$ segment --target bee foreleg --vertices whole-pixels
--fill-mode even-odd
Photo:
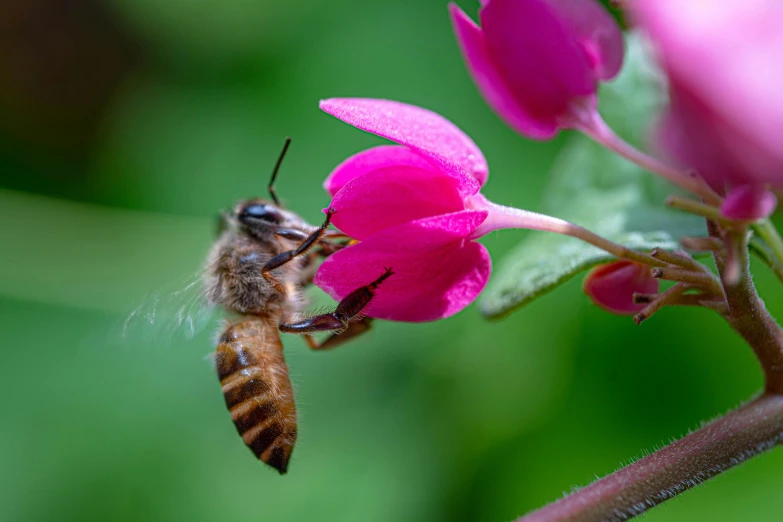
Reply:
[[[297,241],[306,241],[309,237],[308,233],[298,229],[286,228],[279,228],[274,231],[274,234],[277,236],[288,240]]]
[[[313,250],[307,254],[302,264],[303,268],[300,278],[300,284],[303,286],[308,286],[313,283],[316,274],[319,267],[316,262],[320,259],[325,258],[345,247],[348,244],[340,243],[332,243],[322,239],[318,248]]]
[[[320,241],[329,225],[334,211],[329,208],[324,223],[304,240],[298,248],[278,254],[267,262],[262,269],[262,275],[280,293],[285,294],[285,290],[278,280],[271,274],[271,271],[284,265],[294,259],[305,254],[316,244]]]

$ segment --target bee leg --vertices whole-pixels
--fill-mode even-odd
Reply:
[[[317,247],[312,249],[306,254],[302,264],[303,270],[300,283],[304,286],[311,285],[318,268],[316,261],[325,258],[348,245],[344,243],[336,243],[329,241],[324,237],[319,242]],[[290,240],[295,240],[304,241],[310,236],[305,232],[295,229],[279,229],[275,231],[275,235]]]
[[[262,275],[280,294],[286,294],[285,290],[278,280],[271,274],[271,271],[282,266],[294,259],[305,254],[315,245],[320,241],[330,223],[334,210],[329,209],[324,222],[320,227],[306,238],[298,248],[278,254],[267,262],[262,269]]]
[[[320,247],[315,253],[320,257],[324,258],[356,242],[352,240],[347,242],[336,242],[329,240],[325,238],[319,243]]]
[[[336,231],[327,230],[318,242],[318,246],[310,250],[307,254],[302,265],[304,270],[301,276],[300,285],[305,286],[312,284],[318,267],[315,261],[325,258],[349,245],[352,240],[346,235]],[[297,229],[280,228],[274,231],[275,235],[284,239],[295,241],[305,241],[309,238],[309,234],[301,230]],[[348,238],[349,241],[340,241]]]
[[[315,276],[319,267],[316,261],[327,257],[347,246],[347,243],[332,243],[325,240],[321,240],[319,247],[312,250],[308,253],[303,263],[303,270],[300,279],[301,286],[308,286],[312,284]]]
[[[321,343],[311,335],[307,334],[303,336],[308,345],[311,349],[318,350],[329,349],[345,343],[369,331],[372,325],[372,318],[368,317],[363,317],[362,319],[352,322],[341,332],[334,333],[328,337]]]
[[[351,242],[349,237],[341,233],[332,234],[328,229],[318,242],[319,249],[309,252],[309,258],[326,257],[346,246]],[[309,237],[308,233],[298,229],[280,228],[273,233],[277,236],[292,241],[306,241]],[[336,241],[334,240],[348,239],[350,241]]]
[[[283,228],[279,228],[274,231],[274,235],[288,240],[297,241],[304,241],[308,239],[309,235],[307,232],[297,229]]]
[[[316,260],[327,256],[328,254],[325,253],[320,249],[309,252],[303,263],[303,268],[300,277],[300,284],[305,287],[311,285],[313,282],[319,266],[316,262]]]
[[[369,330],[369,320],[362,315],[363,309],[368,305],[375,294],[377,288],[382,282],[393,274],[392,268],[386,268],[383,274],[371,283],[352,292],[339,303],[334,312],[315,316],[295,323],[280,323],[279,327],[281,331],[289,333],[306,334],[324,331],[335,331],[334,335],[326,340],[323,344],[319,345],[308,335],[305,339],[312,348],[326,348],[341,343],[332,337],[342,334],[348,334],[346,340],[354,337]]]

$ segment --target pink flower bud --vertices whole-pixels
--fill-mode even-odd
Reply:
[[[639,27],[647,32],[657,49],[660,60],[669,78],[670,102],[659,130],[659,136],[664,149],[683,166],[695,169],[718,193],[725,194],[733,187],[748,185],[725,204],[724,214],[755,218],[771,211],[774,201],[763,189],[764,185],[783,186],[783,148],[779,144],[783,132],[783,98],[780,94],[783,76],[783,3],[778,0],[635,0],[629,3]]]
[[[567,126],[577,105],[581,111],[595,109],[598,81],[612,79],[620,70],[623,58],[623,43],[621,30],[610,15],[595,0],[484,0],[479,11],[480,28],[454,3],[449,7],[456,36],[471,75],[490,106],[517,132],[534,139],[550,139]]]
[[[607,311],[621,315],[632,315],[641,311],[647,305],[634,303],[633,293],[648,294],[657,294],[659,290],[659,280],[652,277],[650,267],[629,261],[621,260],[600,265],[591,270],[587,275],[583,284],[583,289],[586,295],[597,305]]]
[[[741,185],[732,189],[724,200],[720,208],[721,214],[730,219],[741,221],[754,221],[766,218],[774,211],[777,204],[777,197],[771,192],[766,190],[762,187],[751,185]]]

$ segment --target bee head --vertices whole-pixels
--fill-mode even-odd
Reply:
[[[231,212],[222,212],[220,219],[221,223],[219,231],[231,230],[236,233],[248,235],[257,239],[264,241],[270,240],[276,231],[283,229],[290,229],[309,230],[309,226],[295,213],[285,210],[273,202],[258,198],[240,201]]]
[[[283,210],[273,203],[258,199],[242,202],[236,208],[235,213],[237,221],[243,226],[249,228],[261,226],[280,226],[287,220]]]

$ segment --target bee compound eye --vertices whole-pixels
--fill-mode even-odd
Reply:
[[[260,203],[253,203],[243,208],[238,216],[239,220],[245,223],[250,220],[258,220],[276,224],[282,222],[283,217],[280,211],[271,205]]]

